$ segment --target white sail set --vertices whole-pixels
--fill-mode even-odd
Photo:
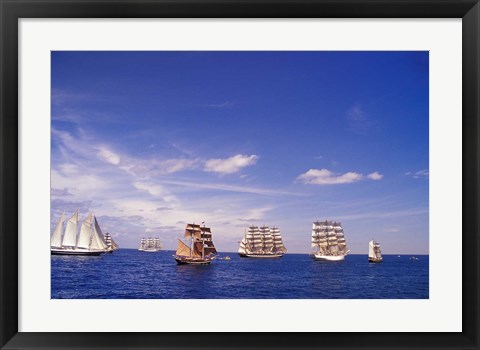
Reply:
[[[383,259],[381,252],[380,243],[372,239],[369,243],[369,255],[368,260],[371,262],[381,262]]]
[[[335,261],[345,260],[344,258],[349,252],[344,235],[343,227],[340,222],[330,221],[327,220],[323,221],[317,221],[313,223],[312,232],[312,241],[311,239],[312,254],[316,260]]]
[[[112,252],[119,249],[119,248],[118,244],[114,241],[111,235],[107,232],[104,237],[105,243],[107,246],[107,252],[111,253]]]
[[[143,238],[142,237],[140,246],[138,250],[140,251],[151,252],[156,252],[161,251],[162,247],[161,243],[159,238],[149,237],[147,238]]]
[[[78,232],[79,220],[78,208],[67,222],[65,229],[63,231],[63,227],[65,216],[63,212],[51,237],[51,253],[58,255],[98,255],[107,251],[108,247],[105,242],[105,238],[95,216],[90,212],[81,225],[80,232]]]
[[[252,257],[265,258],[280,257],[284,255],[287,250],[284,245],[282,237],[279,229],[275,227],[270,228],[264,225],[260,227],[254,226],[250,226],[244,235],[243,239],[241,240],[238,252],[241,257]]]

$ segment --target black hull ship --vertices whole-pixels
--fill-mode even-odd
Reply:
[[[191,244],[188,244],[179,239],[177,249],[175,255],[173,256],[177,264],[204,265],[210,264],[217,256],[217,252],[212,239],[211,229],[203,224],[203,226],[196,224],[187,224],[185,231],[184,236],[189,242]]]

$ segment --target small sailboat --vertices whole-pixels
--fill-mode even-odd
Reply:
[[[381,254],[380,243],[375,241],[372,239],[369,243],[369,252],[368,261],[374,263],[378,263],[382,261],[383,259],[382,255]]]
[[[197,224],[187,224],[184,235],[184,238],[188,239],[189,244],[184,243],[182,240],[178,239],[178,246],[174,258],[178,264],[184,264],[203,265],[211,263],[217,256],[217,251],[212,240],[212,236],[211,229],[202,223],[203,227]]]
[[[107,247],[103,234],[95,216],[90,212],[81,225],[80,231],[78,234],[79,214],[77,209],[67,222],[65,230],[63,232],[64,214],[63,212],[51,237],[51,255],[99,255],[107,251]]]

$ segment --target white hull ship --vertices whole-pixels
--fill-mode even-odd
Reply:
[[[197,224],[187,224],[184,235],[189,241],[189,245],[178,239],[178,246],[174,258],[178,264],[203,265],[209,264],[217,257],[217,251],[213,243],[211,231],[210,227],[201,226]]]
[[[147,252],[157,252],[161,251],[162,247],[161,243],[159,238],[156,238],[150,237],[148,238],[143,238],[142,237],[140,246],[138,250],[140,251]]]
[[[369,252],[368,261],[374,263],[378,263],[382,261],[383,259],[382,255],[381,254],[380,244],[374,240],[372,239],[369,243]]]
[[[279,229],[275,227],[270,228],[265,225],[259,228],[256,226],[250,226],[245,233],[238,250],[240,257],[261,258],[280,258],[285,254],[287,250],[284,245],[281,234]]]
[[[81,225],[80,232],[78,233],[79,214],[78,216],[78,209],[68,221],[63,232],[64,214],[63,212],[51,237],[51,255],[82,255],[86,256],[99,255],[107,251],[107,246],[101,229],[95,216],[91,213],[86,217]]]
[[[119,248],[118,244],[114,241],[110,234],[107,232],[105,235],[104,240],[107,247],[106,253],[113,253],[114,251],[119,249]]]
[[[312,239],[311,243],[312,251],[312,255],[315,260],[324,261],[343,261],[349,252],[344,236],[343,229],[340,222],[329,221],[317,221],[313,223],[312,232]]]

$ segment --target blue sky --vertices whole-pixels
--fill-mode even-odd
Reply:
[[[211,227],[219,251],[236,251],[245,228],[252,224],[277,225],[281,230],[290,253],[309,253],[312,221],[326,219],[341,221],[351,253],[366,254],[369,239],[376,238],[386,254],[428,254],[428,220],[428,52],[52,52],[52,103],[51,214],[52,230],[63,210],[69,217],[78,207],[83,218],[90,210],[95,213],[104,232],[110,232],[122,248],[136,248],[143,236],[159,236],[167,249],[173,249],[187,222],[204,222]]]

